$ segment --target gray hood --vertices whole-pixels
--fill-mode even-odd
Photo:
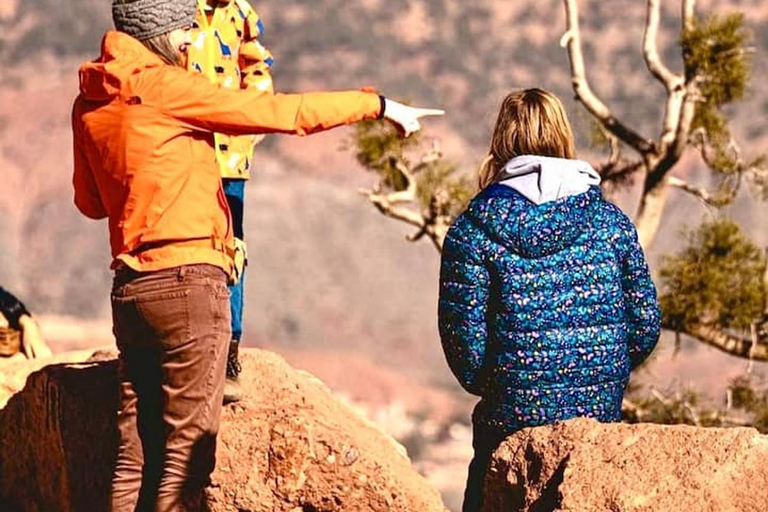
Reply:
[[[601,179],[599,174],[586,161],[529,155],[523,155],[514,158],[508,162],[499,176],[498,183],[514,189],[535,204],[539,205],[566,197],[573,196],[586,192],[590,186],[599,186]]]

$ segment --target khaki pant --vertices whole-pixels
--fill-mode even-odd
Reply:
[[[119,351],[120,408],[118,416],[120,443],[111,489],[111,512],[196,511],[200,506],[201,493],[215,465],[215,447],[221,409],[227,349],[230,339],[230,317],[226,275],[221,269],[208,265],[189,265],[156,272],[137,273],[127,268],[116,272],[112,294],[114,331]]]

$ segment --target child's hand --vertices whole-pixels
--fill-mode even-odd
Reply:
[[[22,315],[18,321],[22,331],[22,350],[28,359],[51,357],[52,353],[50,349],[43,339],[40,329],[35,320],[30,315]]]
[[[385,98],[384,118],[389,120],[395,124],[402,135],[406,137],[420,130],[419,118],[427,116],[441,116],[445,114],[444,110],[436,109],[430,109],[411,107],[392,100],[388,98]]]

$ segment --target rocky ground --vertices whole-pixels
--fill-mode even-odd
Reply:
[[[207,495],[208,512],[292,512],[296,510],[334,512],[345,510],[441,512],[445,509],[438,492],[413,469],[403,447],[368,420],[334,397],[324,384],[309,373],[291,368],[281,357],[268,351],[250,350],[243,355],[245,397],[241,402],[224,408],[218,442],[217,463]],[[0,510],[12,512],[49,512],[104,509],[116,445],[115,412],[117,399],[116,366],[113,353],[105,350],[86,360],[82,353],[47,361],[52,363],[37,371],[41,362],[0,362],[0,372],[6,376],[4,407],[0,407]]]

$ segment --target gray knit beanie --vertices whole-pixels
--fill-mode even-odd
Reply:
[[[120,31],[128,34],[139,40],[143,41],[155,36],[169,32],[175,29],[190,25],[194,22],[196,14],[196,0],[143,0],[125,2],[112,2],[112,15],[115,28]]]

